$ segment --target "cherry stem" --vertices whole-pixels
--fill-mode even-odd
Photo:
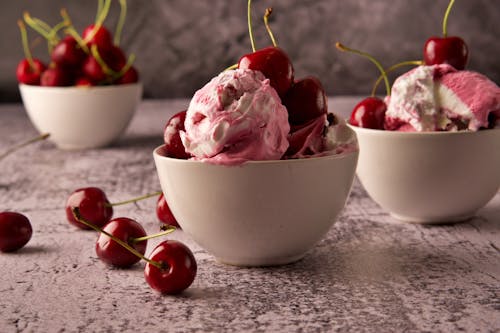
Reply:
[[[84,40],[86,45],[96,34],[103,24],[103,23],[107,16],[110,8],[111,2],[111,0],[104,0],[103,4],[101,6],[101,2],[99,2],[98,11],[98,12],[94,26],[93,30],[86,36],[85,40]]]
[[[0,160],[4,158],[11,153],[23,147],[35,142],[47,139],[50,135],[51,134],[46,133],[30,139],[26,141],[11,147],[6,151],[4,153],[0,154]]]
[[[131,246],[127,243],[120,239],[87,221],[82,217],[80,211],[78,207],[75,207],[71,210],[74,216],[77,221],[91,228],[96,231],[105,235],[129,251],[133,254],[160,269],[164,268],[161,263],[150,259],[146,257]]]
[[[98,0],[98,4],[95,20],[96,23],[97,21],[98,20],[103,9],[103,0]]]
[[[93,44],[90,51],[92,55],[96,60],[105,74],[108,75],[115,77],[119,74],[113,70],[108,66],[100,55],[96,44]],[[86,41],[85,39],[84,42]]]
[[[252,0],[248,0],[247,10],[247,14],[248,28],[250,40],[252,48],[252,51],[255,52],[256,50],[255,43],[253,35],[252,26],[251,5]]]
[[[152,193],[148,194],[138,197],[124,201],[119,202],[110,204],[107,206],[113,207],[111,206],[116,206],[123,205],[136,202],[142,200],[152,197],[159,196],[162,192],[160,191],[159,191]]]
[[[80,48],[87,54],[91,53],[90,52],[89,48],[87,46],[84,41],[78,33],[73,26],[71,26],[66,29],[65,28],[65,33],[66,33],[73,37],[77,42]]]
[[[142,237],[132,238],[129,240],[133,243],[135,243],[151,239],[163,236],[171,233],[175,231],[177,229],[173,226],[169,226],[166,230],[155,234],[147,235]]]
[[[116,75],[114,78],[115,79],[122,77],[130,68],[133,64],[135,60],[136,57],[135,54],[131,54],[127,60],[127,62],[122,68]]]
[[[411,65],[418,66],[423,65],[424,62],[420,60],[414,60],[412,61],[407,61],[396,64],[386,69],[385,70],[386,74],[387,74],[398,68],[405,66],[413,66]],[[372,91],[371,96],[374,97],[376,93],[378,86],[383,79],[383,75],[380,75],[377,79],[372,89]]]
[[[53,34],[53,28],[43,21],[39,19],[31,17],[28,12],[24,12],[23,17],[26,24],[41,35],[47,40],[49,53],[51,53],[54,45],[56,45],[59,40],[57,36]]]
[[[443,31],[443,37],[447,38],[447,24],[449,15],[452,7],[455,1],[456,0],[450,0],[450,1],[447,8],[443,19],[443,23],[442,27]]]
[[[225,69],[224,70],[224,71],[237,69],[238,68],[238,64],[234,64],[230,66]]]
[[[119,0],[120,6],[120,14],[116,28],[115,32],[114,43],[118,47],[121,39],[121,35],[125,21],[127,13],[127,1],[125,0]]]
[[[354,53],[364,57],[370,60],[378,68],[384,79],[386,90],[387,96],[390,96],[390,85],[385,71],[380,62],[375,59],[374,57],[367,53],[354,49],[349,48],[345,46],[339,42],[337,42],[336,45],[337,49]]]
[[[21,34],[23,47],[25,56],[29,64],[32,71],[36,70],[31,52],[29,46],[26,27],[22,21],[23,20],[19,20],[17,21]]]
[[[271,29],[268,21],[269,17],[272,13],[273,12],[273,8],[271,7],[267,7],[264,15],[263,18],[266,29],[269,35],[271,40],[274,47],[277,47],[277,43],[273,33]]]

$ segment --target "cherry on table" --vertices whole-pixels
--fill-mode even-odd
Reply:
[[[179,228],[181,228],[180,227],[176,219],[172,213],[170,209],[163,193],[162,192],[157,201],[156,212],[157,217],[162,223],[173,226]]]
[[[184,124],[186,116],[187,111],[185,110],[179,112],[171,117],[167,122],[164,129],[164,134],[165,150],[168,157],[183,159],[188,159],[190,156],[190,154],[186,152],[183,144],[180,137],[180,132],[185,130]]]
[[[278,47],[270,46],[245,55],[241,57],[238,63],[238,68],[257,70],[263,73],[264,76],[270,80],[270,84],[277,92],[280,97],[284,97],[287,91],[292,86],[294,75],[294,70],[291,61],[286,53]]]
[[[19,62],[16,69],[16,75],[18,82],[30,85],[40,85],[40,78],[42,74],[46,69],[46,65],[39,59],[33,58],[33,67],[28,59],[24,59]]]
[[[91,228],[83,224],[76,219],[73,213],[74,208],[77,206],[82,217],[94,225],[100,227],[104,226],[111,218],[113,214],[113,208],[110,203],[105,194],[102,190],[96,187],[88,187],[82,188],[76,190],[68,197],[65,208],[67,220],[73,225],[81,229],[87,230]]]
[[[197,264],[194,255],[188,247],[179,241],[173,240],[168,240],[159,244],[152,252],[149,259],[155,263],[159,263],[162,268],[157,267],[150,262],[146,263],[144,271],[145,280],[149,284],[151,288],[165,294],[176,294],[181,292],[190,286],[194,280],[197,272]]]
[[[0,212],[0,252],[10,252],[18,250],[28,243],[32,235],[32,227],[28,218],[22,214],[15,212],[5,211],[7,212]]]
[[[321,82],[315,77],[310,76],[297,81],[294,84],[288,91],[283,99],[283,103],[286,107],[288,111],[288,120],[291,125],[300,125],[320,116],[327,113],[327,98]]]
[[[357,104],[354,108],[351,114],[349,121],[351,125],[365,128],[376,129],[384,129],[385,113],[387,109],[387,105],[382,99],[375,97],[367,97]]]
[[[136,221],[132,219],[124,217],[121,217],[110,220],[102,229],[104,231],[123,241],[128,244],[144,256],[147,245],[147,240],[137,241],[133,241],[136,239],[147,235],[143,227]],[[122,246],[105,234],[101,232],[97,240],[95,248],[97,256],[105,263],[118,267],[128,267],[140,261],[142,259]]]

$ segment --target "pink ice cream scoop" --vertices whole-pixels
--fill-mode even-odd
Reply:
[[[399,77],[393,84],[391,95],[386,101],[388,106],[385,116],[385,129],[404,131],[444,131],[464,130],[476,131],[482,128],[499,126],[500,112],[500,88],[485,76],[473,71],[458,71],[449,65],[434,65],[432,66],[420,66]]]
[[[272,160],[281,159],[289,145],[287,138],[290,128],[288,121],[288,114],[275,90],[261,72],[247,69],[237,69],[222,72],[194,94],[186,113],[185,130],[180,132],[181,139],[186,151],[192,155],[193,159],[215,164],[236,165],[251,160]]]

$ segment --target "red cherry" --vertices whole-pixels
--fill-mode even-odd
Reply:
[[[128,84],[135,83],[139,81],[139,75],[137,71],[134,67],[130,67],[116,82],[118,84]]]
[[[142,259],[103,233],[100,233],[95,246],[96,253],[101,260],[107,264],[119,267],[128,267],[140,261]],[[146,250],[147,244],[146,240],[134,242],[134,238],[144,237],[147,235],[145,230],[139,223],[132,219],[123,217],[113,219],[106,224],[102,229],[106,232],[127,243],[144,256]]]
[[[99,52],[104,61],[108,66],[110,68],[116,72],[119,72],[125,65],[127,61],[125,54],[122,49],[117,46],[113,45],[108,48]]]
[[[245,55],[239,60],[238,65],[239,68],[257,70],[262,72],[266,78],[270,79],[270,85],[274,87],[280,97],[284,96],[293,83],[294,71],[292,64],[288,56],[284,51],[277,47],[271,46]]]
[[[382,100],[376,97],[368,97],[363,100],[356,105],[353,110],[350,117],[349,123],[354,126],[373,129],[384,129],[384,125],[385,113],[387,109],[386,103]]]
[[[73,84],[73,76],[72,72],[66,69],[59,67],[51,67],[44,71],[41,76],[40,81],[40,86],[48,86],[52,87],[57,86],[68,86]]]
[[[104,26],[100,26],[92,38],[87,41],[87,39],[92,33],[96,25],[92,24],[85,28],[82,34],[82,38],[86,41],[88,46],[96,45],[100,51],[105,50],[113,46],[113,42],[111,34]]]
[[[84,61],[84,62],[82,66],[83,74],[89,79],[94,82],[100,82],[106,79],[107,77],[102,68],[95,58],[93,56],[89,55]]]
[[[320,116],[327,113],[327,101],[325,92],[321,83],[316,77],[307,77],[296,82],[288,91],[283,99],[283,103],[286,107],[289,115],[288,120],[291,125],[300,125]]]
[[[28,243],[32,235],[32,227],[27,217],[19,213],[13,212],[0,212],[0,252],[10,252],[18,250]]]
[[[148,262],[145,266],[144,272],[145,280],[153,289],[165,294],[176,294],[181,292],[190,286],[194,280],[197,270],[197,264],[194,255],[188,247],[179,241],[172,240],[168,240],[159,244],[151,253],[150,259],[161,264],[163,268],[161,269]]]
[[[185,130],[184,125],[185,120],[187,111],[185,110],[176,114],[169,119],[164,129],[164,134],[165,150],[168,157],[183,159],[187,159],[191,156],[185,151],[184,145],[182,143],[179,132]]]
[[[432,37],[427,40],[424,46],[424,60],[426,65],[444,64],[448,64],[459,70],[465,69],[468,59],[468,47],[461,37],[451,36],[446,38],[436,37]]]
[[[74,191],[69,197],[66,203],[66,216],[68,221],[79,228],[88,230],[90,228],[76,220],[73,214],[73,209],[78,206],[81,216],[87,221],[98,227],[104,226],[111,218],[113,214],[113,209],[105,194],[101,189],[94,187],[88,187],[86,188],[81,188]]]
[[[173,215],[167,203],[163,193],[162,192],[157,201],[156,212],[156,214],[158,218],[162,223],[173,226],[179,228],[181,228],[180,227],[176,219]]]
[[[75,38],[71,36],[67,36],[56,45],[52,51],[51,56],[52,61],[59,66],[66,67],[76,67],[81,65],[86,56],[86,54],[79,45]]]
[[[38,59],[33,58],[33,62],[34,68],[32,68],[28,60],[24,59],[20,61],[16,69],[16,75],[18,82],[30,85],[40,85],[40,79],[41,75],[46,69],[46,65]]]
[[[85,87],[86,86],[93,86],[94,84],[94,82],[88,78],[86,77],[80,77],[75,80],[75,86]]]

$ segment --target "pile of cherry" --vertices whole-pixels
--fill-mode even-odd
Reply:
[[[319,117],[324,117],[327,113],[327,100],[325,91],[319,79],[313,76],[309,76],[296,80],[294,76],[294,68],[288,55],[277,44],[268,23],[268,18],[273,8],[268,8],[264,16],[264,21],[273,45],[256,51],[251,24],[251,0],[248,0],[248,11],[249,33],[253,52],[242,56],[236,65],[229,67],[259,71],[270,81],[270,85],[275,89],[288,112],[288,119],[291,129],[288,136],[289,146],[284,158],[292,156],[302,148],[309,132],[305,129]],[[186,115],[186,109],[176,114],[167,122],[164,132],[165,150],[169,157],[184,159],[190,158],[190,154],[186,152],[180,138],[179,131],[184,131],[184,122]]]
[[[197,270],[197,265],[194,255],[187,246],[177,240],[166,240],[157,245],[150,254],[149,258],[145,257],[148,239],[163,236],[175,230],[178,225],[169,208],[162,193],[156,193],[118,203],[111,204],[102,190],[95,187],[88,187],[75,190],[68,198],[65,209],[67,220],[75,227],[85,230],[93,229],[99,233],[95,246],[96,255],[107,265],[122,268],[126,268],[138,263],[141,259],[146,261],[144,272],[145,279],[151,288],[165,294],[178,294],[190,286],[194,280]],[[32,227],[27,217],[18,212],[0,212],[0,252],[10,252],[18,250],[28,243],[32,235]],[[162,232],[152,235],[148,235],[140,223],[132,219],[125,217],[112,218],[114,206],[133,202],[158,195],[156,212],[157,216],[163,223]]]
[[[17,82],[30,85],[53,86],[85,86],[108,85],[136,83],[140,77],[132,64],[135,58],[133,54],[127,58],[124,52],[119,45],[122,30],[126,11],[126,0],[120,0],[121,10],[120,18],[114,35],[103,25],[110,8],[111,0],[104,0],[99,2],[98,12],[94,23],[87,26],[80,36],[74,27],[66,10],[61,10],[62,21],[53,27],[39,19],[31,17],[28,12],[24,12],[24,22],[20,20],[18,22],[21,32],[25,56],[19,63],[16,70]],[[42,60],[33,57],[29,46],[25,23],[47,40],[50,62],[47,66]],[[62,32],[65,34],[62,38],[58,35]]]

